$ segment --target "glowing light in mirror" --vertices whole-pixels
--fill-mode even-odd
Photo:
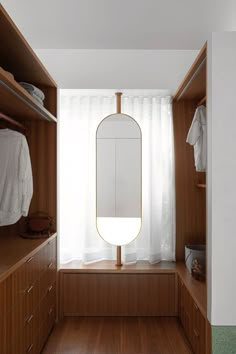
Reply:
[[[118,217],[97,217],[97,228],[102,238],[109,243],[113,245],[120,246],[127,244],[135,239],[138,235],[141,229],[141,218],[134,218],[124,217],[126,218]]]

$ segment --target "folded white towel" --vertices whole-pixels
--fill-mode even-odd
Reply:
[[[31,93],[31,96],[35,98],[41,105],[45,105],[44,104],[42,99],[39,99],[41,98],[34,93]]]
[[[20,85],[32,95],[33,95],[33,94],[38,96],[42,101],[43,99],[44,101],[45,97],[44,93],[40,89],[29,83],[23,82],[19,82]]]

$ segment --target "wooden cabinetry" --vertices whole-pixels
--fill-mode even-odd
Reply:
[[[176,279],[175,274],[81,274],[62,274],[63,278],[63,315],[68,316],[162,316],[176,316],[177,312],[176,303]]]
[[[6,354],[10,353],[11,333],[11,325],[12,307],[11,276],[7,278],[7,279],[0,283],[0,353],[2,353]]]
[[[195,354],[204,354],[208,353],[207,342],[206,338],[208,322],[205,316],[207,314],[203,314],[200,310],[198,305],[190,293],[183,281],[179,276],[178,279],[178,303],[179,317],[182,325],[185,331],[187,337],[190,343]]]
[[[0,284],[0,339],[0,353],[8,354],[19,354],[32,353],[39,354],[44,344],[55,321],[56,314],[56,238],[54,235],[50,240],[44,241],[42,249],[31,252],[30,256],[5,279]]]
[[[56,140],[57,88],[56,84],[2,6],[0,6],[0,112],[5,116],[10,116],[11,125],[7,128],[16,129],[20,122],[27,130],[27,140],[31,159],[34,189],[29,214],[43,212],[52,217],[56,224]],[[23,217],[13,225],[0,227],[0,354],[39,353],[55,321],[56,307],[56,240],[55,235],[48,240],[23,240],[18,236],[27,228]],[[42,90],[45,95],[44,105],[41,104],[20,85],[21,80],[30,83]],[[8,76],[8,71],[14,76]]]

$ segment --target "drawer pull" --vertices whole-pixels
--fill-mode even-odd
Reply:
[[[26,323],[29,324],[33,318],[35,316],[33,314],[31,315],[30,316],[27,320]]]
[[[27,260],[27,263],[30,263],[33,259],[34,257],[33,256],[31,257]]]
[[[53,262],[51,262],[48,266],[49,270],[53,265]]]
[[[49,313],[48,311],[48,316],[50,316],[52,314],[53,310],[53,308],[50,308]]]
[[[33,344],[33,343],[28,347],[27,352],[28,353],[32,351],[30,350],[32,350],[34,345]]]
[[[33,283],[27,290],[28,291],[26,291],[28,295],[32,290],[34,287]]]
[[[48,293],[50,293],[53,287],[52,284],[48,289]]]

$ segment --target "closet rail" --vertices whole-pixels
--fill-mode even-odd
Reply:
[[[206,100],[206,96],[204,97],[198,102],[197,106],[200,106],[204,104],[205,103],[206,103],[207,98]]]
[[[26,133],[27,133],[27,129],[24,125],[10,117],[0,112],[0,120],[4,120],[21,129]]]

